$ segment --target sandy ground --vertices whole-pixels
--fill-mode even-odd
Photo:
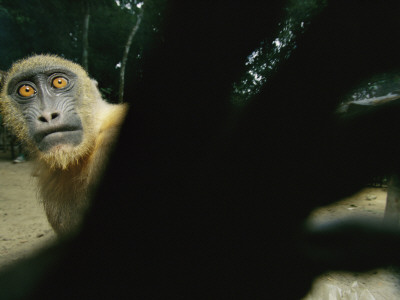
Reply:
[[[10,263],[27,256],[55,240],[55,235],[47,221],[37,196],[35,184],[35,179],[31,177],[32,169],[32,163],[28,162],[17,164],[13,164],[9,153],[0,152],[0,270]],[[400,299],[400,275],[389,269],[379,269],[364,274],[329,272],[316,279],[310,294],[303,300],[333,300],[337,299],[360,300],[383,300]],[[315,220],[330,220],[338,217],[354,215],[362,215],[382,217],[385,205],[386,193],[385,188],[366,188],[355,195],[326,207],[319,208],[310,215]]]
[[[0,270],[6,265],[13,262],[18,259],[23,258],[32,253],[34,250],[42,247],[53,240],[55,236],[45,216],[43,209],[38,200],[36,190],[34,177],[31,177],[32,167],[32,163],[28,162],[17,164],[12,163],[10,154],[1,152],[0,153]]]
[[[389,300],[400,299],[400,273],[392,269],[388,268],[386,269],[378,269],[365,273],[329,272],[322,275],[314,281],[312,291],[302,300],[334,300],[338,299],[351,300]],[[329,221],[337,218],[353,216],[366,216],[382,218],[386,203],[386,197],[387,193],[386,188],[366,188],[352,196],[327,206],[319,208],[311,213],[310,218],[317,222]]]

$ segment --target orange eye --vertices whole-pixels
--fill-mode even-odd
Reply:
[[[53,87],[57,88],[58,89],[65,88],[63,87],[67,86],[68,82],[66,78],[62,77],[57,77],[53,79],[52,83]]]
[[[36,91],[32,86],[25,84],[26,85],[22,85],[18,90],[18,94],[23,97],[29,97],[36,93]]]

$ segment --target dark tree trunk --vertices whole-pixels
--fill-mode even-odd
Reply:
[[[387,193],[386,207],[385,209],[384,218],[385,222],[398,226],[399,225],[400,213],[400,177],[396,174],[395,174],[391,176],[388,186]]]

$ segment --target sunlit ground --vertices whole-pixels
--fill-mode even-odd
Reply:
[[[32,166],[32,162],[26,162],[18,164],[13,164],[10,153],[5,153],[0,149],[0,270],[5,266],[19,259],[29,256],[33,251],[42,247],[54,239],[54,234],[48,223],[42,207],[37,198],[36,188],[34,180],[31,176]]]
[[[35,180],[31,175],[32,169],[32,162],[13,164],[9,153],[3,153],[0,149],[0,271],[7,265],[25,257],[55,240],[55,236],[47,221],[42,207],[37,198]],[[325,274],[316,279],[312,291],[304,300],[327,300],[344,299],[373,300],[400,299],[400,286],[398,282],[398,276],[393,269],[378,269],[364,274],[331,272]],[[353,196],[325,207],[317,209],[311,214],[311,218],[316,221],[326,221],[342,217],[360,215],[382,218],[384,212],[386,197],[386,188],[366,188]]]
[[[311,292],[304,300],[334,300],[338,299],[353,300],[383,300],[400,299],[400,275],[393,269],[379,269],[364,273],[328,272],[316,279]],[[386,201],[386,188],[366,188],[350,197],[328,206],[317,209],[311,214],[311,219],[320,222],[332,220],[343,217],[358,216],[367,216],[379,218],[383,217]]]

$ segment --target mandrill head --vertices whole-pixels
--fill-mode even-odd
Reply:
[[[51,168],[67,169],[89,155],[93,149],[98,128],[96,128],[96,108],[103,102],[97,89],[83,68],[77,64],[59,57],[50,55],[37,55],[16,62],[7,73],[0,97],[0,112],[4,119],[5,123],[39,160],[45,163]]]

